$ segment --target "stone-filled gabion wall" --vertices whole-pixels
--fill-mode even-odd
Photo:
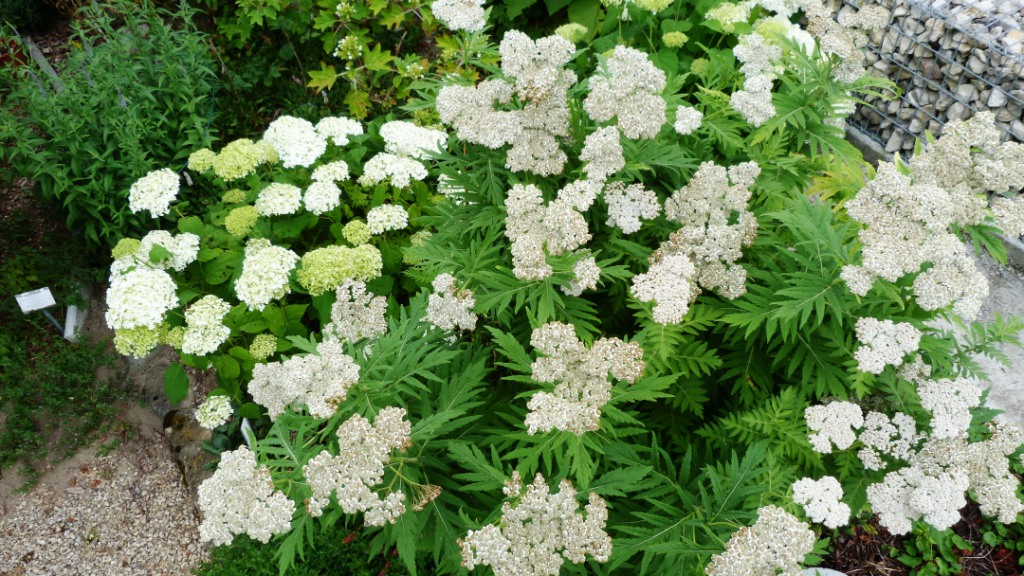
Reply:
[[[838,17],[867,3],[880,4],[891,11],[889,26],[872,34],[868,48],[867,63],[871,74],[892,79],[903,93],[897,100],[867,99],[874,107],[861,105],[850,119],[851,124],[881,144],[890,153],[911,154],[915,141],[927,130],[937,137],[948,120],[968,118],[978,111],[992,110],[1006,138],[1024,141],[1024,20],[1024,0],[831,0]]]

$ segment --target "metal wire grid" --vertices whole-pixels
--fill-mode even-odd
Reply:
[[[997,0],[988,12],[981,12],[972,5],[961,5],[952,10],[943,10],[942,4],[910,0],[882,0],[881,4],[891,10],[889,25],[883,34],[881,43],[870,42],[867,48],[875,53],[890,77],[901,89],[902,95],[892,102],[868,98],[875,110],[860,109],[849,121],[853,126],[891,152],[911,153],[914,142],[906,136],[921,137],[925,129],[937,135],[948,120],[970,117],[979,110],[971,103],[976,81],[992,90],[999,90],[1007,99],[1004,108],[1011,102],[1024,109],[1024,100],[1002,89],[996,82],[1010,76],[1021,78],[1024,67],[1024,56],[1009,51],[1020,41],[1006,42],[1007,35],[997,36],[987,32],[999,27],[1021,30],[1020,26],[1008,18],[1012,12],[998,13],[1001,6],[1024,9],[1022,0]],[[988,64],[995,58],[1002,58],[1001,78],[986,77],[992,70]],[[907,5],[908,14],[895,16],[892,9],[899,4]],[[943,48],[939,42],[946,36],[956,37],[956,44]],[[971,69],[972,58],[985,67],[979,74]],[[1008,122],[999,124],[1007,137],[1012,137]],[[959,94],[963,85],[973,86],[964,99]],[[843,4],[859,9],[861,2],[843,0]],[[935,94],[930,101],[924,102],[925,89]],[[980,16],[987,20],[983,23],[973,22]],[[915,28],[911,31],[905,28],[908,22]],[[959,73],[948,74],[951,69]]]

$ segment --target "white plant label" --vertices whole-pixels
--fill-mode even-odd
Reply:
[[[56,302],[49,288],[45,287],[16,295],[15,297],[23,313],[27,313],[56,305]]]

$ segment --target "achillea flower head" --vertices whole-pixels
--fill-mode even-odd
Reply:
[[[654,65],[643,52],[624,46],[617,46],[608,60],[606,72],[597,74],[590,78],[590,92],[584,100],[584,109],[594,120],[602,122],[617,118],[617,127],[628,139],[655,138],[666,120],[666,103],[660,94],[667,84],[665,74]]]
[[[673,125],[674,130],[681,135],[688,135],[694,132],[700,127],[703,117],[703,113],[695,108],[688,106],[679,106],[676,111],[676,120]]]
[[[792,485],[794,501],[802,506],[806,514],[813,522],[820,523],[833,530],[848,523],[851,511],[848,505],[840,501],[843,495],[842,487],[836,478],[826,475],[819,480],[804,477]]]
[[[376,235],[382,234],[386,231],[401,230],[408,226],[408,214],[404,207],[394,204],[384,204],[371,209],[367,212],[366,219],[366,224],[371,234]]]
[[[722,553],[714,556],[705,570],[706,576],[772,576],[779,574],[790,576],[798,576],[805,556],[810,553],[816,540],[816,536],[805,523],[778,507],[772,505],[758,509],[758,521],[750,527],[744,527],[733,534]]]
[[[316,131],[325,139],[337,146],[345,146],[349,141],[350,136],[360,135],[364,133],[363,127],[358,121],[344,117],[325,117],[318,122],[315,127]]]
[[[982,391],[976,384],[965,378],[961,377],[954,379],[926,380],[918,384],[918,392],[922,407],[932,413],[932,437],[941,439],[960,437],[966,435],[971,419],[970,409],[980,405]]]
[[[486,23],[483,5],[485,0],[434,0],[431,4],[431,11],[436,19],[443,23],[449,30],[456,31],[477,32],[483,29]]]
[[[129,196],[129,207],[134,214],[144,210],[149,211],[152,217],[157,218],[168,214],[170,204],[177,196],[180,186],[180,178],[175,172],[166,168],[149,172],[131,185]]]
[[[473,312],[475,302],[472,291],[467,289],[458,290],[455,277],[449,274],[440,274],[431,282],[435,292],[429,295],[428,305],[425,315],[427,322],[444,331],[474,330],[478,316]]]
[[[605,187],[604,194],[604,200],[608,207],[608,218],[606,225],[616,227],[626,234],[631,234],[640,230],[642,224],[641,220],[653,220],[661,214],[661,208],[656,193],[647,189],[641,184],[632,184],[627,187],[621,182],[613,182]]]
[[[313,418],[329,418],[335,413],[338,404],[346,398],[348,389],[358,382],[359,368],[352,358],[345,354],[341,342],[326,340],[317,345],[317,353],[292,356],[285,361],[256,364],[253,369],[253,378],[249,385],[249,391],[254,401],[266,407],[272,421],[287,409],[297,410],[304,407]]]
[[[249,353],[255,360],[260,362],[264,361],[277,352],[277,338],[273,334],[263,333],[255,336],[249,348]]]
[[[403,494],[399,489],[382,498],[373,488],[384,481],[384,472],[394,450],[403,450],[410,445],[411,424],[405,419],[406,409],[395,407],[386,407],[378,413],[373,423],[358,414],[352,416],[339,427],[336,434],[343,451],[336,457],[325,450],[310,460],[303,468],[303,473],[312,491],[312,496],[306,505],[310,516],[320,517],[333,492],[343,512],[350,514],[365,512],[364,521],[367,526],[380,526],[395,522],[405,510]]]
[[[223,320],[232,307],[225,300],[213,295],[207,295],[191,305],[185,312],[185,317],[187,326],[184,336],[182,347],[182,353],[202,356],[216,351],[225,340],[230,336],[231,330],[223,324]]]
[[[622,148],[619,138],[619,130],[614,127],[607,127],[598,129],[586,137],[579,159],[587,163],[583,169],[589,180],[603,180],[621,170],[625,165]]]
[[[237,238],[241,238],[248,234],[259,218],[259,213],[256,207],[252,206],[241,206],[231,210],[225,218],[224,224],[227,231]]]
[[[200,426],[207,429],[212,430],[226,423],[233,414],[233,410],[230,397],[222,395],[208,396],[201,406],[195,412],[195,417]]]
[[[208,148],[202,148],[190,154],[187,164],[188,168],[198,173],[204,173],[211,169],[216,158],[216,154]]]
[[[892,423],[885,414],[871,411],[864,418],[863,430],[859,434],[858,439],[864,447],[858,451],[858,457],[866,469],[873,470],[881,470],[885,468],[885,463],[880,456],[885,455],[895,459],[907,461],[911,456],[913,447],[924,436],[917,433],[915,420],[906,414],[897,412],[892,418]]]
[[[588,349],[577,338],[573,326],[552,321],[534,330],[531,339],[531,344],[544,355],[532,363],[532,377],[535,382],[557,384],[552,392],[538,392],[532,396],[527,405],[530,411],[525,420],[529,434],[533,435],[539,431],[546,432],[556,429],[571,432],[579,436],[588,431],[599,430],[600,410],[611,399],[611,384],[609,376],[632,383],[642,375],[645,365],[642,359],[643,351],[636,343],[625,343],[616,338],[600,338]]]
[[[287,215],[297,213],[302,205],[302,190],[296,186],[290,184],[276,183],[271,183],[261,190],[255,202],[255,207],[258,213],[262,216]]]
[[[815,433],[809,435],[808,439],[816,452],[827,454],[831,453],[833,443],[837,448],[845,450],[850,447],[857,437],[853,429],[858,429],[864,425],[863,413],[860,407],[856,404],[844,401],[835,401],[824,405],[814,405],[807,408],[804,415],[809,429]]]
[[[569,285],[561,287],[562,292],[568,295],[575,296],[580,296],[584,291],[596,289],[600,278],[600,269],[596,262],[595,256],[588,256],[577,261],[573,268],[574,277],[569,283]]]
[[[221,545],[228,545],[236,534],[245,534],[266,544],[273,535],[289,531],[296,504],[281,492],[275,490],[269,470],[266,466],[258,465],[255,455],[244,445],[236,450],[222,453],[218,470],[200,485],[198,491],[198,505],[204,518],[199,528],[201,541]]]
[[[332,246],[315,249],[302,256],[302,264],[296,275],[298,281],[313,297],[341,286],[346,280],[354,279],[366,282],[381,275],[383,265],[381,255],[377,248],[367,243],[356,247]]]
[[[854,353],[859,370],[877,375],[882,373],[886,366],[900,366],[905,356],[916,351],[920,343],[921,332],[910,323],[893,323],[891,319],[880,320],[868,317],[858,318],[856,325],[857,340],[862,344]]]
[[[332,210],[340,205],[341,190],[332,180],[325,181],[315,181],[310,184],[303,197],[303,203],[308,211],[314,214],[320,215]]]
[[[263,140],[273,148],[278,155],[283,167],[288,168],[299,166],[308,167],[320,157],[326,150],[327,139],[316,130],[312,123],[306,120],[285,115],[271,122],[264,134]]]
[[[528,280],[539,280],[551,275],[554,270],[547,264],[545,251],[553,255],[569,253],[581,247],[591,238],[586,220],[567,200],[558,199],[545,206],[541,190],[535,186],[515,184],[504,201],[507,213],[505,234],[512,242],[513,271],[517,278]]]
[[[331,321],[323,327],[323,338],[343,342],[356,342],[363,339],[372,339],[388,330],[385,316],[388,300],[382,296],[376,296],[368,292],[364,282],[352,280],[346,280],[336,288],[336,300],[331,311]]]
[[[274,246],[267,239],[250,239],[246,246],[241,275],[235,283],[235,293],[250,309],[262,311],[271,300],[282,297],[290,292],[289,277],[298,260],[298,256],[292,251],[282,247]]]
[[[471,530],[459,543],[462,550],[463,566],[471,571],[478,566],[490,566],[496,576],[558,576],[565,559],[577,564],[584,562],[589,554],[597,562],[607,562],[612,550],[612,540],[605,530],[608,516],[606,502],[595,493],[591,493],[583,514],[579,509],[575,488],[569,480],[561,480],[558,492],[552,492],[543,476],[538,473],[533,483],[526,487],[526,493],[521,495],[521,484],[517,472],[513,477],[513,483],[505,492],[519,501],[503,503],[501,520],[477,530]]]

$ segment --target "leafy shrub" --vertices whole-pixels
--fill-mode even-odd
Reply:
[[[6,115],[0,127],[0,137],[13,144],[0,152],[16,173],[37,181],[43,198],[59,202],[69,227],[82,230],[87,241],[95,246],[110,246],[125,233],[145,229],[146,222],[128,211],[127,200],[129,184],[156,166],[172,165],[179,169],[190,151],[207,143],[213,80],[208,53],[186,10],[171,13],[133,2],[121,1],[110,3],[94,3],[85,7],[73,33],[75,40],[59,81],[23,69],[16,90],[6,102],[16,113]]]
[[[968,238],[1001,258],[996,232],[1020,227],[1019,204],[982,201],[982,189],[1010,196],[1024,148],[995,144],[983,119],[955,127],[909,162],[869,168],[842,136],[841,121],[857,93],[885,89],[885,82],[857,78],[855,58],[824,51],[813,38],[764,6],[698,7],[712,42],[690,45],[689,63],[666,48],[687,40],[651,32],[677,27],[676,13],[644,1],[643,27],[602,26],[604,46],[582,51],[560,36],[537,39],[510,30],[499,43],[500,69],[488,66],[492,45],[468,55],[466,69],[488,72],[424,80],[408,110],[442,121],[451,132],[431,163],[437,191],[400,181],[415,170],[393,158],[385,168],[361,159],[373,136],[339,148],[320,144],[314,128],[283,116],[260,143],[239,143],[192,158],[227,181],[246,179],[231,201],[254,205],[230,218],[226,205],[178,221],[179,230],[202,239],[192,250],[134,242],[112,269],[112,284],[135,285],[110,303],[153,344],[175,328],[213,334],[222,390],[238,411],[233,418],[257,422],[239,449],[223,452],[219,471],[199,489],[206,539],[226,543],[242,532],[266,542],[277,533],[282,571],[301,555],[320,525],[373,526],[371,550],[396,550],[410,573],[428,556],[443,574],[490,565],[495,572],[696,574],[777,572],[820,554],[825,546],[793,512],[831,526],[845,509],[806,498],[808,482],[833,471],[848,517],[872,507],[892,513],[870,493],[889,477],[851,453],[860,425],[819,417],[815,405],[841,399],[857,411],[901,409],[916,428],[899,460],[944,454],[931,441],[956,440],[968,451],[991,439],[983,423],[993,418],[965,377],[982,375],[970,356],[1016,340],[1019,321],[970,322],[983,287],[961,242]],[[382,282],[350,274],[353,242],[342,219],[365,214],[368,228],[387,229],[363,209],[402,204],[419,231],[377,250],[394,264]],[[316,218],[300,211],[321,167],[338,158],[362,169],[359,188],[345,179],[345,199]],[[239,345],[219,367],[225,348],[267,328],[288,340],[264,363]],[[808,29],[856,47],[855,32],[823,19],[820,4],[807,4]],[[743,555],[742,542],[759,538],[791,546],[772,557]],[[160,288],[166,304],[133,307],[127,295]],[[249,297],[251,283],[238,268],[266,276],[265,301]],[[966,339],[933,326],[933,320],[963,316]],[[907,531],[950,519],[909,510]],[[244,251],[221,231],[222,220],[251,239]],[[1009,431],[990,447],[1002,463],[1015,437]],[[337,274],[316,275],[305,266],[334,260]],[[238,157],[250,157],[252,176],[229,173]],[[392,185],[365,189],[375,173],[390,173]],[[411,138],[388,141],[383,153],[397,155]],[[296,247],[317,256],[295,270]],[[958,399],[946,405],[935,399],[946,385]],[[262,521],[239,520],[238,510],[253,511]],[[935,466],[962,477],[956,462]],[[285,149],[273,143],[282,133],[292,133]],[[902,205],[914,197],[935,210]],[[178,263],[182,274],[155,274]],[[1020,504],[1015,493],[999,517]],[[209,295],[224,301],[214,316]]]

